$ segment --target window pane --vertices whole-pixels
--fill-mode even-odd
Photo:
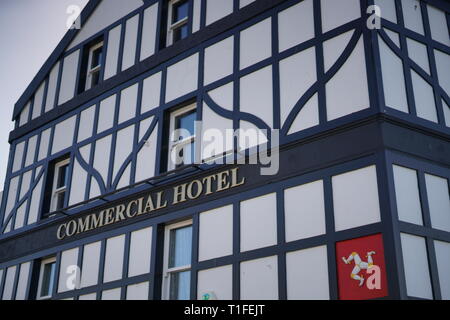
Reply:
[[[186,272],[175,273],[171,274],[170,293],[170,300],[189,300],[190,298],[190,271],[184,271]]]
[[[175,42],[185,38],[188,36],[188,25],[186,24],[183,25],[175,29],[174,30],[174,37],[173,41]]]
[[[96,67],[100,65],[101,65],[102,58],[103,52],[103,47],[101,47],[93,51],[92,56],[92,60],[91,69]]]
[[[189,265],[191,264],[192,240],[192,226],[188,226],[180,229],[171,230],[170,235],[170,245],[169,264],[169,268],[171,268]]]
[[[40,296],[43,297],[51,296],[51,294],[53,290],[54,279],[55,269],[55,262],[53,262],[44,265],[43,277],[42,281],[41,290]]]
[[[57,201],[56,208],[54,209],[58,210],[64,208],[65,192],[64,190],[63,192],[61,192],[57,193],[56,198],[57,196]]]
[[[195,135],[195,131],[196,111],[194,110],[192,111],[184,114],[176,118],[176,122],[175,129],[182,129],[186,130],[190,133],[190,137]],[[184,140],[182,139],[188,138],[187,137],[180,135],[179,140]]]
[[[181,1],[173,5],[173,23],[175,23],[187,17],[188,17],[188,1]]]
[[[70,165],[65,165],[61,167],[60,167],[58,171],[58,176],[57,187],[59,190],[59,188],[67,186],[68,172],[68,166]]]
[[[95,71],[97,72],[93,72],[91,76],[91,87],[98,85],[100,78],[100,71]]]

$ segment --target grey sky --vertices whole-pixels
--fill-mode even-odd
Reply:
[[[66,22],[69,15],[66,11],[69,5],[77,5],[82,8],[89,0],[0,0],[0,123],[0,192],[3,189],[8,160],[9,151],[8,136],[13,127],[11,120],[14,105],[66,32]]]

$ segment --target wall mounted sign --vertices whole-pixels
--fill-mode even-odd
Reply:
[[[339,297],[342,300],[361,300],[385,297],[388,295],[384,254],[383,240],[381,234],[370,236],[339,242],[336,245],[336,254],[338,275]]]
[[[143,196],[137,199],[131,200],[79,218],[73,219],[65,223],[58,226],[56,235],[59,240],[71,237],[78,234],[93,230],[139,216],[153,213],[168,206],[175,205],[237,187],[244,185],[247,179],[238,177],[238,168],[228,170],[222,171],[216,174],[210,175],[204,178],[194,180],[190,182],[177,185],[172,188]]]

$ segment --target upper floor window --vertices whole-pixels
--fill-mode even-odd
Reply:
[[[48,173],[46,181],[45,192],[43,207],[43,218],[51,217],[52,213],[62,209],[66,206],[69,173],[70,161],[68,155],[65,156],[54,161],[49,164]]]
[[[185,38],[189,35],[189,0],[170,0],[168,8],[168,17],[167,40],[167,47],[178,41]]]
[[[88,67],[86,75],[86,91],[93,87],[99,84],[101,75],[103,56],[103,41],[93,46],[89,49],[89,54]]]
[[[197,115],[196,110],[196,104],[192,104],[174,111],[170,115],[170,125],[168,149],[169,153],[168,160],[168,169],[172,170],[182,166],[194,163],[195,157],[195,123]]]
[[[50,257],[52,258],[45,259],[41,261],[39,275],[39,279],[37,295],[37,299],[40,300],[46,299],[50,299],[52,295],[55,283],[56,261],[56,257]]]

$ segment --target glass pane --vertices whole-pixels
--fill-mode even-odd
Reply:
[[[188,131],[190,135],[188,136],[193,136],[195,135],[195,131],[196,111],[194,110],[191,111],[186,113],[176,118],[175,130],[176,129],[183,129]],[[183,136],[182,133],[179,137],[179,141],[189,137]]]
[[[188,7],[189,9],[188,1],[179,1],[178,3],[174,4],[173,9],[173,23],[175,23],[187,17],[188,17]]]
[[[169,268],[171,268],[189,265],[191,264],[192,240],[192,226],[188,226],[183,228],[171,230],[170,235],[170,240],[169,263]]]
[[[176,163],[176,168],[178,168],[184,165],[188,165],[194,163],[195,157],[195,145],[194,143],[190,143],[188,144],[183,145],[185,146],[180,146],[178,147],[182,148],[179,153],[180,159],[181,159],[181,163]]]
[[[91,69],[96,67],[100,65],[101,65],[103,49],[103,47],[101,47],[93,51],[92,56],[92,60]]]
[[[64,190],[63,192],[56,193],[58,194],[56,196],[57,198],[56,208],[54,209],[58,210],[64,208],[65,192]]]
[[[189,300],[190,298],[190,271],[183,271],[185,272],[175,273],[171,274],[170,293],[170,300]]]
[[[55,276],[55,262],[53,262],[44,265],[43,277],[42,282],[40,296],[43,297],[51,296],[53,289],[54,280]]]
[[[67,164],[68,165],[61,166],[58,171],[57,189],[58,188],[59,190],[59,188],[67,186],[68,174],[68,169],[69,165]]]
[[[98,85],[100,78],[100,71],[96,71],[91,74],[91,87],[93,87],[97,85]]]
[[[173,41],[175,42],[185,38],[188,36],[188,25],[186,24],[183,25],[175,29],[174,30],[174,37]]]

